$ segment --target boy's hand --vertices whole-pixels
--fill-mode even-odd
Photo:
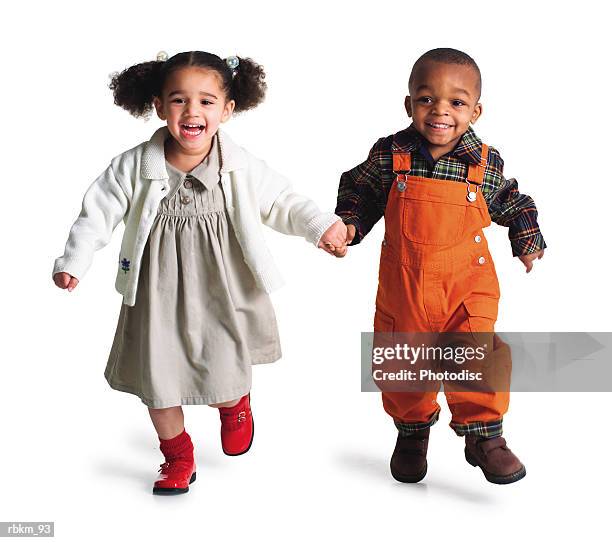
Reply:
[[[347,228],[343,221],[338,220],[327,229],[321,237],[318,246],[330,254],[337,256],[344,256],[346,250]],[[344,248],[344,254],[339,254],[342,250]]]
[[[519,258],[526,268],[526,273],[530,272],[533,266],[533,261],[536,259],[541,259],[544,254],[544,249],[543,249],[533,253],[526,255],[519,256]]]
[[[65,272],[57,272],[53,277],[55,284],[60,288],[65,289],[67,288],[69,292],[73,290],[77,285],[79,281],[77,278]]]

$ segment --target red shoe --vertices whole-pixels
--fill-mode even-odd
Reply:
[[[183,458],[167,461],[160,465],[160,470],[161,474],[154,484],[153,493],[167,495],[180,494],[188,492],[190,484],[196,480],[196,470],[195,461]]]
[[[223,451],[226,455],[235,456],[246,453],[250,448],[253,440],[254,430],[254,424],[250,404],[250,393],[241,398],[237,405],[227,408],[219,408],[221,423],[221,439]]]

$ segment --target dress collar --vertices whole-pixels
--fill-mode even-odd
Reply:
[[[196,166],[189,172],[184,172],[175,167],[167,161],[165,163],[167,171],[170,177],[176,180],[179,185],[189,176],[195,179],[204,185],[207,189],[211,190],[219,182],[220,162],[221,158],[218,143],[218,137],[215,133],[212,140],[211,150],[201,163]]]

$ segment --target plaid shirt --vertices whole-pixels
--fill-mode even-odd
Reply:
[[[388,194],[395,179],[392,163],[392,150],[412,154],[411,175],[460,182],[464,182],[467,175],[468,164],[478,164],[481,159],[482,142],[470,127],[453,150],[434,162],[421,136],[412,124],[406,129],[388,137],[379,139],[371,150],[365,162],[342,174],[339,187],[336,212],[346,224],[353,224],[356,229],[356,235],[351,245],[358,244],[384,214]],[[519,193],[516,179],[505,179],[503,175],[503,160],[496,149],[489,147],[487,164],[481,189],[492,221],[509,228],[509,235],[513,256],[525,255],[547,247],[537,224],[537,210],[531,196]]]

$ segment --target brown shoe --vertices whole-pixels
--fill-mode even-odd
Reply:
[[[406,437],[404,437],[398,434],[396,445],[390,463],[390,467],[392,475],[396,480],[405,483],[415,483],[423,479],[427,472],[427,462],[426,458],[430,428],[426,428]]]
[[[502,437],[498,437],[489,439],[478,436],[467,435],[465,438],[465,458],[471,465],[480,467],[486,479],[491,482],[497,484],[507,484],[515,482],[525,477],[526,473],[525,467],[506,445],[506,440]]]

